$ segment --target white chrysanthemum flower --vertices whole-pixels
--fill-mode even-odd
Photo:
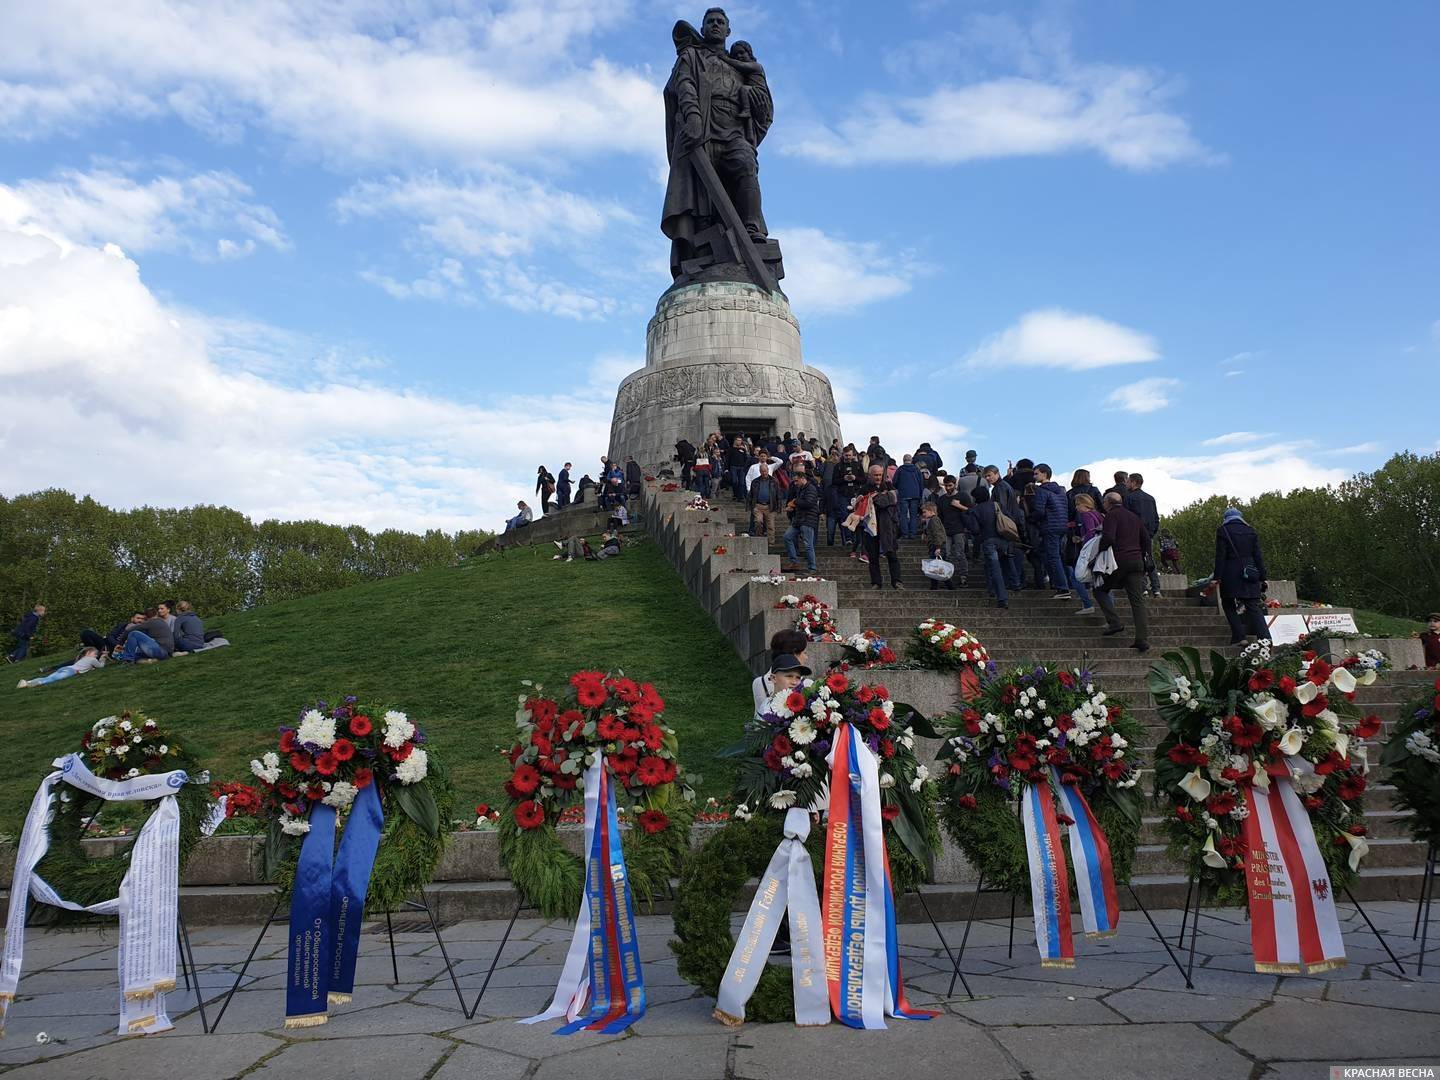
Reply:
[[[813,775],[813,766],[806,762],[800,762],[793,767],[792,771],[794,776],[801,779],[808,778]]]
[[[140,769],[132,767],[126,774],[126,778],[134,778],[140,775]]]
[[[161,744],[159,748],[159,753],[163,756],[168,754],[170,749],[168,744]],[[278,757],[272,753],[267,753],[265,756],[267,763],[271,757],[276,757],[276,762],[278,765]]]
[[[793,720],[788,729],[788,735],[792,743],[799,745],[807,745],[813,742],[816,736],[816,730],[812,722],[803,715]]]
[[[305,713],[297,731],[297,741],[302,744],[312,744],[325,749],[333,745],[336,735],[336,724],[334,719],[312,709]]]
[[[385,713],[383,719],[385,726],[384,742],[387,747],[399,747],[412,738],[416,730],[415,725],[409,721],[405,713],[392,710]]]
[[[280,825],[282,832],[288,835],[304,835],[310,831],[310,824],[307,820],[291,817],[283,814],[280,819]]]
[[[415,747],[407,758],[398,764],[396,771],[396,776],[400,783],[407,785],[413,784],[425,779],[428,773],[428,754],[423,748]]]
[[[737,820],[744,821],[750,820],[753,815],[746,804],[742,803],[735,808],[733,815]]]
[[[896,782],[894,776],[889,773],[881,773],[879,779],[879,788],[886,789],[894,787]]]
[[[323,798],[322,802],[339,810],[346,810],[353,804],[359,789],[352,784],[344,781],[336,781],[331,787],[329,793]]]
[[[787,809],[795,804],[797,797],[796,791],[789,789],[782,789],[770,795],[769,804],[772,809]]]

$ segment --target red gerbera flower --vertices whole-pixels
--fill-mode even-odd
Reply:
[[[885,738],[880,741],[880,749],[883,758],[888,760],[894,757],[895,753],[895,744],[891,739]]]
[[[290,765],[296,772],[305,773],[312,771],[313,763],[309,754],[302,751],[298,751],[290,755]]]
[[[1296,684],[1293,677],[1287,675],[1281,677],[1278,682],[1278,687],[1282,694],[1288,696],[1293,696],[1296,689]]]
[[[372,722],[368,716],[361,714],[352,717],[349,723],[349,729],[352,735],[358,738],[363,738],[371,734],[373,730],[373,726]]]
[[[966,794],[959,797],[956,801],[957,805],[964,809],[975,809],[978,804],[977,800],[973,794]]]
[[[397,763],[402,762],[409,758],[414,749],[414,744],[410,742],[406,742],[399,747],[389,751],[390,757]]]
[[[1382,723],[1378,715],[1370,714],[1356,724],[1353,734],[1357,737],[1363,739],[1373,737],[1379,733]]]
[[[661,728],[654,724],[649,724],[642,730],[642,739],[647,749],[654,750],[660,749],[663,744],[664,734]]]
[[[538,787],[541,781],[541,775],[538,770],[528,764],[521,764],[516,769],[510,780],[514,788],[522,794],[529,794],[534,792]]]
[[[876,685],[874,689],[876,697],[883,702],[889,699],[890,695],[888,689],[883,685]]]
[[[636,779],[644,786],[651,787],[665,783],[667,771],[663,759],[655,756],[650,756],[641,760],[635,770]]]
[[[536,724],[553,723],[558,711],[558,706],[552,699],[535,698],[526,701],[526,709],[530,712],[532,719]]]
[[[319,801],[324,798],[326,792],[322,785],[318,783],[313,783],[306,789],[306,797],[312,801]]]
[[[339,763],[334,753],[330,751],[326,751],[320,755],[315,760],[315,768],[318,773],[325,776],[330,776],[334,775],[338,767]]]
[[[882,807],[882,818],[886,821],[894,821],[900,816],[900,807],[896,804],[890,804]]]
[[[539,802],[532,800],[526,800],[521,802],[515,807],[514,814],[515,819],[520,828],[528,830],[539,827],[545,821],[545,811]]]
[[[842,694],[847,690],[849,685],[848,679],[843,672],[833,672],[826,679],[826,685],[832,694]]]
[[[862,704],[867,704],[874,699],[875,695],[874,691],[869,685],[861,685],[855,692],[855,696],[857,701]]]
[[[1341,799],[1348,802],[1359,798],[1366,790],[1367,782],[1363,776],[1353,775],[1341,779],[1338,786],[1338,793]]]
[[[651,809],[644,811],[637,816],[636,820],[641,829],[648,834],[653,834],[663,831],[670,823],[668,816],[660,811]]]
[[[1228,792],[1210,796],[1206,801],[1206,806],[1214,816],[1219,817],[1229,813],[1236,807],[1236,797]]]
[[[576,688],[576,700],[582,707],[593,708],[603,705],[607,697],[606,691],[601,683],[581,683]]]
[[[890,726],[891,720],[889,716],[887,716],[882,708],[877,707],[871,709],[867,715],[867,720],[874,729],[878,731],[884,731]]]
[[[1174,746],[1167,752],[1167,756],[1174,762],[1181,765],[1203,765],[1208,764],[1208,756],[1197,747],[1181,742]]]
[[[805,711],[807,707],[807,702],[803,694],[797,690],[791,690],[788,694],[785,700],[785,706],[791,713],[799,713]]]
[[[290,730],[286,730],[281,733],[279,743],[279,749],[281,753],[291,753],[296,749],[297,743],[296,731]]]
[[[1259,692],[1267,690],[1274,684],[1275,674],[1271,669],[1265,668],[1257,671],[1252,675],[1248,683],[1249,689],[1253,692]]]
[[[897,656],[892,649],[887,646],[880,649],[879,654],[880,661],[887,664],[896,662]]]
[[[355,754],[355,745],[347,739],[341,738],[336,740],[331,748],[331,752],[336,760],[342,762],[351,760]]]
[[[613,741],[621,739],[624,733],[625,726],[614,714],[606,713],[601,716],[597,722],[597,732],[604,741]]]

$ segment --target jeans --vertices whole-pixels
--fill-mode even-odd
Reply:
[[[1068,588],[1068,577],[1061,552],[1067,535],[1062,532],[1044,532],[1043,537],[1043,563],[1052,587],[1059,592]]]
[[[143,632],[137,630],[133,630],[127,635],[124,648],[119,659],[128,662],[134,662],[141,654],[146,658],[160,660],[168,658],[169,653],[152,638]]]
[[[849,547],[852,543],[852,536],[850,530],[844,528],[840,523],[846,516],[845,512],[837,511],[827,513],[827,546],[835,546],[837,528],[839,529],[842,544]]]
[[[1259,598],[1237,598],[1222,588],[1220,594],[1221,606],[1231,630],[1232,643],[1238,643],[1248,636],[1253,636],[1260,640],[1267,640],[1270,636],[1264,613],[1264,601]],[[1243,616],[1235,611],[1237,603],[1243,607]]]
[[[709,471],[695,473],[696,486],[697,492],[701,498],[709,499],[712,487],[712,477]]]
[[[986,580],[989,592],[1003,605],[1008,605],[1005,576],[1001,569],[1002,557],[998,549],[998,542],[994,540],[984,540],[981,546],[981,556],[984,567]],[[1008,553],[1003,557],[1006,562],[1010,562]]]
[[[1092,596],[1085,584],[1078,579],[1073,566],[1067,566],[1066,571],[1069,584],[1072,589],[1080,599],[1084,608],[1089,609],[1093,606]]]
[[[881,556],[879,538],[862,531],[857,534],[861,539],[869,562],[869,572],[872,584],[877,587],[883,585],[879,563]],[[894,551],[888,551],[883,554],[887,562],[892,585],[901,584],[901,570],[899,561]]]
[[[799,526],[791,525],[784,534],[784,541],[788,557],[792,563],[799,561],[795,541],[797,537],[803,540],[805,547],[805,555],[808,569],[813,573],[817,568],[815,554],[816,529],[810,525]]]
[[[204,647],[204,639],[195,637],[188,638],[176,637],[174,653],[189,652],[191,653],[201,651]]]
[[[523,515],[518,515],[506,521],[505,533],[524,527],[529,523],[524,520]]]
[[[1005,575],[1006,583],[1011,590],[1018,591],[1023,588],[1024,578],[1025,554],[1018,544],[1010,544],[1008,552],[999,556]]]
[[[1145,582],[1144,565],[1142,560],[1121,562],[1116,571],[1108,576],[1094,591],[1094,598],[1101,608],[1108,626],[1114,630],[1123,626],[1111,594],[1116,588],[1123,588],[1127,596],[1135,629],[1135,643],[1148,644],[1148,618],[1143,595]]]
[[[742,465],[729,468],[730,487],[736,501],[745,501],[746,497],[745,475],[748,470]]]
[[[564,489],[560,489],[557,494],[557,506],[562,509],[570,505],[571,497],[569,490]]]
[[[30,644],[30,638],[17,638],[17,646],[9,655],[10,660],[16,662],[23,660],[27,657]]]
[[[968,565],[965,547],[966,534],[957,532],[949,535],[948,554],[949,560],[955,565],[955,578],[965,578],[968,574]]]
[[[77,673],[74,666],[63,666],[46,676],[30,681],[31,686],[47,685],[56,682],[75,676]]]
[[[899,532],[902,537],[911,538],[915,537],[918,532],[920,498],[903,498],[898,501],[899,525]]]
[[[1154,542],[1152,538],[1150,547],[1144,551],[1145,561],[1145,570],[1148,575],[1150,589],[1158,596],[1161,590],[1161,586],[1154,554]]]

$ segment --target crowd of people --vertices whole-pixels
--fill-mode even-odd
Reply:
[[[572,478],[573,464],[566,461],[558,475],[551,474],[546,466],[540,465],[537,469],[535,492],[540,501],[540,513],[542,517],[571,506],[585,505],[589,496],[601,509],[613,511],[627,506],[639,494],[644,478],[643,470],[633,457],[627,455],[622,462],[605,456],[601,456],[598,482],[586,472],[577,481]],[[516,514],[505,521],[504,534],[527,527],[536,519],[534,511],[525,500],[518,500]]]
[[[1125,630],[1112,594],[1126,593],[1134,626],[1134,649],[1148,651],[1147,599],[1161,595],[1160,568],[1178,573],[1181,553],[1176,539],[1160,527],[1158,508],[1139,472],[1115,472],[1112,486],[1102,492],[1085,469],[1074,470],[1067,489],[1058,482],[1050,465],[1025,458],[999,465],[980,465],[977,451],[967,451],[963,466],[948,471],[942,456],[928,441],[896,460],[874,435],[863,448],[835,440],[827,447],[802,432],[748,437],[714,432],[698,445],[683,437],[674,444],[681,485],[706,498],[727,496],[746,507],[750,535],[776,535],[784,544],[786,572],[815,572],[818,542],[849,548],[849,556],[868,564],[872,588],[904,588],[900,543],[915,539],[936,567],[930,588],[966,586],[973,565],[998,608],[1008,608],[1010,594],[1024,589],[1049,590],[1056,599],[1078,599],[1078,615],[1103,614],[1108,635]],[[1263,617],[1256,621],[1248,582],[1223,581],[1234,637],[1267,636]],[[1226,520],[1228,547],[1223,560],[1217,555],[1217,581],[1233,558],[1228,548],[1240,549],[1239,561],[1259,562],[1258,540]],[[1087,569],[1097,558],[1106,569],[1097,575]]]
[[[25,689],[48,685],[103,668],[109,663],[151,664],[229,643],[217,631],[206,631],[203,621],[187,600],[161,602],[154,607],[135,613],[103,635],[90,628],[80,632],[81,644],[74,659],[37,678],[19,681],[18,688]],[[19,649],[9,655],[12,661],[23,659],[45,610],[44,605],[37,605],[31,615],[16,628],[17,637],[26,630]]]

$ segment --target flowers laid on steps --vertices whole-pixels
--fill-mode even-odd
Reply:
[[[830,642],[842,640],[829,605],[810,594],[800,596],[789,594],[782,597],[775,605],[775,609],[794,609],[797,613],[794,628],[805,633],[811,641],[823,641]]]
[[[710,511],[712,508],[705,498],[697,495],[683,508],[687,511]]]
[[[1440,677],[1433,684],[1401,711],[1401,718],[1383,749],[1380,762],[1389,769],[1388,779],[1397,789],[1396,808],[1412,811],[1410,831],[1417,841],[1430,844],[1440,843]]]
[[[895,664],[898,659],[893,649],[889,647],[887,641],[873,630],[866,630],[844,639],[845,651],[843,661],[845,665],[868,669]]]
[[[910,660],[919,662],[923,667],[939,670],[958,670],[967,666],[983,667],[990,662],[988,651],[976,636],[964,629],[931,617],[922,622],[915,628],[907,655]]]

